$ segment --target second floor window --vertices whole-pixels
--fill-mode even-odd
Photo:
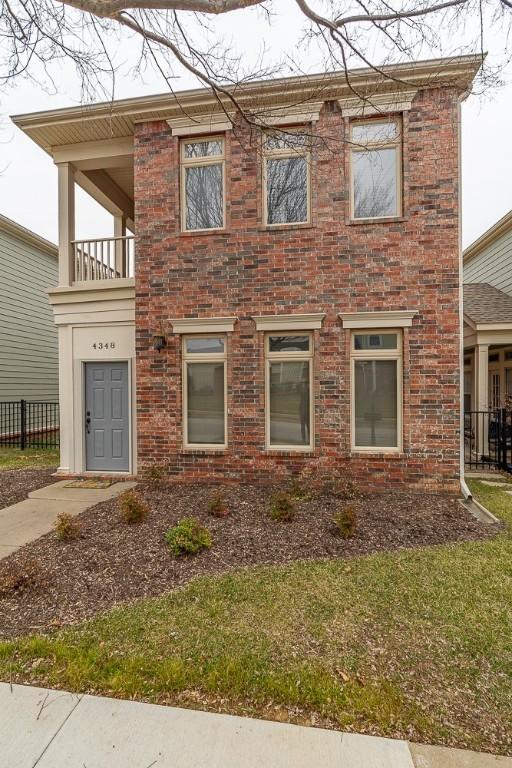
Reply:
[[[181,145],[181,161],[182,229],[186,231],[193,231],[223,228],[225,224],[224,178],[225,174],[225,151],[224,140],[221,136],[212,138],[183,141]]]
[[[353,219],[379,218],[399,216],[401,212],[401,127],[398,120],[381,121],[373,120],[366,122],[356,122],[351,125],[351,210]]]
[[[297,223],[307,223],[310,218],[310,154],[308,137],[299,133],[289,133],[275,134],[271,133],[264,135],[263,177],[264,181],[263,197],[264,201],[264,223],[268,225],[279,225]]]

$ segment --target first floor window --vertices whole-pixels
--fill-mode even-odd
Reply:
[[[222,447],[226,445],[226,336],[201,336],[184,336],[183,343],[184,377],[185,446]]]
[[[301,334],[267,335],[265,341],[266,363],[266,401],[267,447],[274,448],[307,450],[312,448],[313,443],[312,412],[312,378],[313,344],[312,335],[308,333]]]
[[[352,446],[355,450],[362,449],[399,449],[401,442],[401,394],[402,390],[401,371],[401,336],[398,331],[387,332],[374,331],[370,332],[354,332],[352,336],[351,351],[352,383]]]
[[[191,141],[183,141],[181,145],[182,203],[182,229],[186,231],[197,231],[224,227],[224,186],[225,164],[224,139],[219,137],[210,139],[199,139]]]

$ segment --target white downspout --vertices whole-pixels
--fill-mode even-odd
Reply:
[[[464,452],[465,448],[464,441],[464,324],[463,317],[464,313],[463,306],[463,267],[462,234],[461,220],[462,216],[462,177],[461,154],[461,102],[465,95],[458,102],[458,174],[459,204],[458,223],[459,255],[459,333],[460,337],[459,350],[460,392],[460,485],[462,493],[466,499],[472,499],[472,494],[466,483],[464,475],[465,468],[464,457]]]

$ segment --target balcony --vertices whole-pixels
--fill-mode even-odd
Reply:
[[[72,282],[107,281],[134,277],[135,259],[134,236],[119,236],[117,237],[71,241],[73,256],[73,271]]]
[[[134,283],[135,257],[133,138],[130,136],[58,146],[53,153],[58,170],[59,214],[59,290],[85,290],[105,288],[124,288]],[[79,235],[76,231],[77,221],[92,227],[87,234]],[[77,186],[89,197],[75,195]],[[99,233],[106,232],[108,237],[96,237],[96,225]],[[99,209],[94,210],[94,202],[99,205]]]

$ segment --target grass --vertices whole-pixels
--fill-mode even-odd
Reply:
[[[512,645],[509,638],[512,617],[512,497],[473,481],[473,493],[508,525],[505,531],[493,540],[371,555],[350,560],[303,562],[277,567],[264,567],[201,578],[162,597],[119,607],[89,622],[46,636],[34,636],[0,644],[0,677],[73,690],[301,722],[508,754],[512,753]]]
[[[58,466],[59,462],[59,452],[55,449],[27,449],[23,451],[13,448],[8,448],[0,447],[0,470],[15,469],[35,469],[50,468]]]

